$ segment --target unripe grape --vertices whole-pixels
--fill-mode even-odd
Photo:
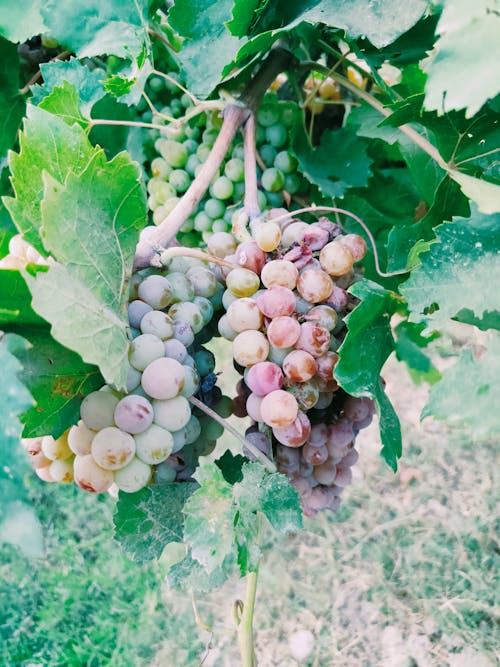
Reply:
[[[225,175],[233,182],[244,182],[244,163],[242,159],[236,158],[232,158],[226,163],[224,171]]]
[[[281,316],[289,316],[294,312],[296,300],[294,294],[290,289],[280,286],[275,286],[268,289],[257,297],[257,304],[264,316],[272,319]]]
[[[190,302],[184,302],[175,304],[169,309],[168,314],[175,323],[181,322],[189,325],[195,334],[200,332],[204,325],[203,317],[198,306]]]
[[[171,167],[178,168],[184,167],[188,158],[188,152],[183,145],[175,141],[169,140],[165,140],[160,147],[160,153],[165,160]]]
[[[226,176],[221,176],[211,185],[210,190],[211,195],[217,199],[224,200],[229,199],[233,195],[234,187],[233,182]]]
[[[272,167],[265,170],[262,175],[261,178],[262,187],[266,190],[270,192],[277,192],[283,189],[284,183],[284,174],[279,170],[273,167]]]
[[[167,459],[171,454],[173,447],[173,439],[172,434],[168,431],[153,423],[148,429],[134,437],[136,448],[136,456],[142,461],[147,464],[154,465],[158,464]]]
[[[253,230],[252,235],[256,243],[260,249],[266,252],[271,252],[279,246],[282,236],[281,230],[277,224],[272,222],[267,222],[259,225]]]
[[[275,124],[279,122],[280,116],[280,110],[278,104],[271,100],[269,101],[264,101],[260,106],[257,112],[257,119],[259,124],[265,127],[268,127]]]
[[[259,396],[253,393],[251,393],[246,400],[246,411],[249,417],[255,421],[258,422],[262,421],[262,416],[260,408],[263,398],[262,396]]]
[[[276,148],[279,148],[286,144],[288,137],[288,133],[286,128],[281,123],[276,123],[266,128],[265,133],[266,139],[270,144]]]
[[[306,351],[302,350],[294,350],[287,355],[283,362],[283,371],[287,378],[294,382],[304,382],[314,377],[316,373],[316,363],[314,357]]]
[[[181,342],[176,339],[171,339],[164,342],[165,356],[175,360],[181,364],[183,363],[187,356],[187,349]]]
[[[316,358],[321,356],[328,351],[330,342],[330,332],[326,329],[312,322],[306,322],[301,325],[301,330],[299,338],[296,344],[296,348],[307,352]]]
[[[328,244],[320,251],[320,259],[321,267],[331,276],[336,277],[344,275],[352,269],[354,258],[349,248],[340,243],[334,241]]]
[[[207,244],[209,253],[218,257],[223,258],[234,253],[236,250],[236,242],[232,234],[224,232],[216,232],[210,237]]]
[[[286,175],[290,174],[296,170],[297,166],[297,161],[295,157],[288,151],[285,150],[278,153],[275,158],[274,163],[274,167],[280,170]]]
[[[338,316],[335,310],[329,306],[325,305],[319,305],[312,308],[305,316],[306,320],[314,322],[330,331],[332,331],[338,325]]]
[[[149,483],[152,474],[151,467],[137,458],[134,458],[127,466],[115,472],[115,482],[120,490],[129,493],[133,493],[138,491]]]
[[[115,427],[107,427],[97,433],[92,442],[91,453],[94,460],[99,466],[107,470],[116,470],[125,466],[133,458],[135,451],[135,443],[132,436],[119,428]],[[140,397],[130,395],[130,398],[142,398]]]
[[[239,300],[239,298],[234,295],[229,289],[226,289],[223,294],[222,300],[222,304],[225,310],[228,311],[228,310],[232,303],[233,303]]]
[[[292,347],[297,341],[300,335],[301,328],[298,322],[291,317],[285,316],[281,316],[273,319],[269,324],[267,330],[267,336],[271,345],[279,349]]]
[[[261,280],[265,287],[269,288],[276,285],[286,287],[292,290],[296,288],[298,277],[298,270],[293,263],[285,260],[272,260],[263,267],[261,274]]]
[[[77,425],[71,427],[68,433],[68,445],[72,452],[77,455],[85,455],[90,453],[92,441],[96,432],[88,428],[82,420],[80,420]]]
[[[333,287],[333,282],[329,275],[324,271],[311,269],[307,269],[300,273],[297,283],[297,290],[302,298],[311,303],[318,303],[326,300],[331,294]]]
[[[138,287],[138,294],[140,298],[151,306],[156,309],[161,309],[167,307],[171,301],[172,292],[171,285],[165,277],[154,274],[147,277]]]
[[[59,438],[55,439],[50,435],[43,437],[41,444],[41,450],[44,456],[51,461],[60,460],[64,460],[70,458],[73,454],[68,444],[68,436],[69,430],[62,434]]]
[[[143,334],[151,334],[160,339],[164,340],[172,337],[174,332],[173,321],[168,315],[163,312],[157,310],[153,310],[146,313],[140,323],[140,327]]]
[[[103,428],[114,424],[114,411],[119,399],[110,392],[96,391],[89,394],[84,398],[80,407],[80,416],[87,428],[97,431]]]
[[[273,428],[273,435],[280,443],[286,446],[295,448],[300,447],[306,443],[309,437],[311,430],[311,425],[309,419],[305,413],[299,410],[296,418],[289,426],[278,428]]]
[[[163,342],[158,336],[148,333],[140,335],[132,341],[129,356],[129,361],[131,365],[139,371],[143,371],[149,363],[159,358],[164,356],[164,346]],[[82,419],[86,420],[82,412]]]
[[[258,331],[248,330],[238,334],[233,342],[233,356],[236,362],[242,366],[247,367],[263,361],[267,358],[269,351],[269,344],[265,335]]]
[[[136,328],[140,328],[141,321],[145,314],[152,311],[152,307],[148,304],[141,300],[137,299],[130,302],[128,306],[128,319],[131,326]]]
[[[38,468],[35,468],[35,474],[43,481],[47,483],[52,483],[56,481],[52,476],[50,472],[50,464],[53,463],[49,461],[49,465],[47,466],[42,467]]]
[[[173,398],[165,400],[153,400],[154,422],[163,428],[171,432],[174,432],[181,429],[188,423],[191,416],[190,404],[185,397],[179,395]]]
[[[217,280],[212,271],[204,267],[193,267],[187,271],[186,275],[192,284],[194,289],[195,296],[202,296],[208,298],[212,296],[215,292],[217,287]]]
[[[296,399],[289,393],[283,390],[276,390],[266,395],[261,404],[261,412],[263,421],[272,428],[283,428],[292,424],[297,417],[298,411],[298,405]]]
[[[76,456],[74,462],[73,470],[74,474],[74,479],[77,485],[84,490],[93,493],[102,493],[108,490],[112,486],[114,479],[113,471],[106,470],[98,465],[91,454],[83,456]]]
[[[218,331],[221,336],[227,340],[234,341],[238,334],[230,325],[227,315],[223,315],[220,319],[218,323]]]
[[[226,279],[226,284],[233,294],[239,297],[248,297],[255,293],[259,288],[260,282],[258,276],[250,270],[242,268],[238,268],[230,271]]]
[[[143,373],[141,383],[143,388],[148,395],[155,399],[168,399],[176,397],[182,389],[184,382],[184,368],[179,362],[171,358],[164,357],[155,360],[148,365]],[[151,418],[147,428],[153,419],[151,407]],[[122,399],[121,403],[127,399]],[[118,403],[117,410],[120,405]],[[130,430],[126,427],[125,430]]]
[[[74,477],[73,470],[73,460],[68,459],[66,460],[56,460],[51,463],[49,469],[51,476],[55,482],[67,484],[73,482]]]
[[[262,315],[256,302],[250,298],[242,298],[236,300],[228,306],[226,315],[230,326],[235,331],[240,333],[246,330],[258,330],[262,325],[263,320]]]

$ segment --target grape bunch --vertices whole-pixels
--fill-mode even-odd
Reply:
[[[37,474],[42,480],[69,483],[74,481],[81,489],[99,494],[112,488],[127,492],[135,492],[147,485],[154,478],[157,483],[188,480],[196,468],[198,457],[211,452],[222,429],[218,424],[209,423],[204,414],[192,409],[189,398],[197,394],[205,402],[216,405],[222,397],[220,390],[215,384],[215,360],[212,353],[200,345],[197,335],[208,325],[220,305],[223,288],[213,273],[199,260],[179,257],[172,260],[168,272],[147,269],[134,275],[131,283],[128,316],[131,335],[129,362],[125,392],[108,385],[85,396],[80,408],[80,421],[55,439],[50,435],[23,441]]]
[[[154,142],[155,157],[151,158],[151,177],[148,183],[148,204],[155,224],[160,224],[173,209],[181,197],[186,191],[209,155],[222,123],[220,111],[210,111],[199,114],[193,121],[182,123],[167,123]],[[279,101],[275,94],[267,93],[257,114],[256,141],[259,164],[257,172],[260,185],[258,200],[261,209],[281,206],[289,195],[307,192],[308,188],[303,178],[296,173],[297,161],[290,151],[290,127],[295,123],[298,111],[297,106],[290,102]],[[193,214],[186,220],[178,236],[179,244],[187,246],[198,246],[206,243],[213,232],[229,232],[244,197],[244,162],[243,137],[235,140],[211,185],[209,191]],[[193,103],[189,96],[178,91],[161,111],[164,115],[176,117],[185,113],[192,107]],[[156,123],[164,123],[161,116],[152,116]]]
[[[304,512],[310,516],[323,509],[338,509],[341,491],[351,480],[351,467],[358,458],[354,445],[356,433],[371,421],[373,406],[369,399],[349,397],[339,387],[333,374],[339,357],[336,352],[345,334],[344,316],[354,304],[346,289],[356,278],[353,267],[366,253],[366,244],[359,235],[343,233],[341,227],[324,218],[313,224],[294,219],[291,214],[279,209],[269,211],[268,220],[258,219],[251,223],[252,239],[242,242],[225,259],[235,265],[233,269],[222,268],[227,286],[222,298],[226,312],[218,324],[220,335],[231,341],[235,366],[243,375],[233,409],[240,416],[247,414],[256,423],[247,433],[247,438],[264,453],[269,454],[272,446],[278,470],[289,476],[300,494]],[[212,251],[221,253],[227,239],[215,233],[210,240]]]

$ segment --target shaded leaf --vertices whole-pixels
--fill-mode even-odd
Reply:
[[[190,591],[197,593],[205,593],[221,587],[226,580],[231,569],[231,563],[226,561],[223,567],[214,569],[210,574],[189,553],[183,560],[171,566],[168,573],[167,580],[171,588],[175,590]]]
[[[423,350],[436,336],[423,337],[422,332],[425,326],[403,321],[395,328],[396,340],[395,352],[398,359],[406,363],[409,372],[414,382],[418,384],[423,381],[433,384],[439,380],[441,375],[432,362],[430,358]]]
[[[19,94],[20,82],[20,63],[16,45],[0,36],[0,159],[4,156],[9,148],[13,147],[25,110],[25,99]]]

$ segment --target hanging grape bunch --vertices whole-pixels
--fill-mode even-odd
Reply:
[[[213,354],[199,344],[196,337],[209,323],[221,302],[222,287],[212,272],[199,260],[179,257],[174,259],[168,272],[159,272],[148,269],[135,275],[132,280],[128,310],[131,337],[126,392],[120,392],[107,385],[85,397],[80,408],[80,421],[55,440],[52,436],[23,440],[37,474],[43,481],[69,483],[74,480],[79,487],[89,492],[102,493],[113,487],[126,492],[135,492],[153,481],[171,482],[190,479],[200,455],[210,453],[222,431],[221,427],[191,405],[189,399],[204,387],[203,399],[211,404],[218,402],[222,396],[215,383]]]

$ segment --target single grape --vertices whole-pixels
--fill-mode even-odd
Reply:
[[[327,273],[321,270],[307,269],[300,273],[297,283],[297,290],[302,298],[311,303],[318,303],[326,300],[331,294],[333,287],[333,281]]]
[[[311,424],[306,414],[299,410],[296,418],[289,426],[278,428],[273,428],[273,435],[280,443],[286,446],[295,448],[300,447],[306,443],[309,437],[311,430]]]
[[[235,300],[228,306],[226,316],[230,326],[235,331],[239,333],[246,330],[259,330],[263,323],[262,315],[256,302],[250,298],[243,298]]]
[[[231,234],[224,232],[216,232],[210,237],[207,244],[209,253],[218,257],[223,258],[235,252],[236,248],[236,243],[234,238]]]
[[[154,308],[159,309],[167,307],[171,302],[172,290],[170,284],[166,278],[159,275],[154,274],[145,278],[145,280],[138,286],[138,294],[140,298]]]
[[[184,365],[184,384],[182,389],[180,395],[188,398],[194,395],[198,391],[199,387],[199,377],[197,372],[194,368]]]
[[[347,418],[342,418],[328,427],[328,443],[337,448],[343,448],[348,446],[354,439],[354,433],[352,424]]]
[[[262,422],[262,416],[260,408],[262,401],[263,397],[252,393],[246,398],[246,412],[250,418],[257,422]]]
[[[339,235],[336,240],[336,241],[344,246],[349,249],[352,255],[355,262],[360,261],[366,255],[367,247],[366,243],[362,237],[358,235],[354,234],[348,234],[346,235]]]
[[[182,396],[175,396],[177,397],[165,400],[153,400],[154,420],[155,423],[169,431],[174,432],[181,429],[188,423],[191,416],[191,410],[190,405],[186,398]]]
[[[194,177],[197,170],[201,163],[197,155],[197,150],[194,154],[190,154],[184,167],[186,172],[192,177]]]
[[[288,151],[285,150],[278,153],[274,161],[274,167],[281,171],[285,174],[290,174],[296,170],[297,166],[297,161],[295,157]]]
[[[327,305],[319,305],[312,308],[305,315],[306,320],[314,322],[330,331],[332,331],[338,325],[338,316],[335,310],[331,307]]]
[[[255,447],[260,451],[267,456],[269,456],[271,447],[270,444],[269,439],[265,433],[260,432],[257,430],[252,430],[248,429],[245,434],[245,439],[251,443]],[[252,453],[247,447],[243,446],[243,455],[250,459],[252,461],[256,460],[255,456]]]
[[[145,314],[153,310],[151,306],[143,301],[138,299],[135,299],[129,303],[128,308],[128,319],[131,326],[136,328],[140,328],[140,324],[142,319]]]
[[[328,458],[328,451],[327,447],[323,445],[318,447],[315,447],[309,444],[305,444],[302,450],[302,456],[305,461],[313,466],[317,466],[322,464],[326,462]]]
[[[211,320],[214,314],[214,306],[208,298],[201,296],[194,296],[193,302],[199,309],[202,315],[204,324],[208,324]]]
[[[285,357],[283,364],[283,372],[288,379],[294,382],[305,382],[316,376],[316,363],[314,357],[306,351],[302,350],[294,350]]]
[[[301,326],[301,330],[299,338],[296,344],[296,349],[306,351],[314,357],[320,357],[328,351],[330,342],[330,332],[326,329],[312,322],[304,322]]]
[[[244,163],[242,159],[232,158],[226,163],[224,171],[225,175],[233,182],[244,182]]]
[[[89,429],[81,419],[78,424],[71,427],[68,433],[68,445],[72,452],[77,455],[85,455],[90,453],[92,440],[95,435],[95,431]]]
[[[328,393],[320,392],[319,395],[318,400],[315,406],[316,409],[324,409],[330,406],[332,402],[334,397],[332,393]]]
[[[171,173],[169,177],[169,184],[174,188],[177,193],[184,193],[189,187],[191,183],[191,178],[189,174],[185,170],[181,169],[174,169]]]
[[[320,378],[328,382],[334,380],[334,369],[339,359],[338,354],[328,351],[323,355],[317,358],[316,359],[317,373]]]
[[[301,241],[302,243],[307,245],[311,250],[315,251],[320,250],[328,243],[329,237],[328,231],[316,223],[317,224],[308,225],[307,229],[303,231]]]
[[[265,133],[266,139],[270,144],[276,148],[280,148],[284,146],[287,142],[288,138],[288,133],[286,127],[283,125],[278,123],[267,127]]]
[[[259,108],[257,112],[257,119],[259,124],[265,127],[268,127],[278,122],[280,118],[280,111],[279,107],[275,102],[269,101],[268,102],[264,101]]]
[[[293,348],[284,348],[280,349],[270,344],[270,349],[268,357],[269,361],[273,361],[272,362],[282,366],[284,360],[287,355],[291,352]]]
[[[272,319],[281,316],[289,316],[294,312],[296,300],[293,292],[288,288],[280,286],[273,286],[265,291],[257,297],[257,304],[262,313],[267,317]]]
[[[327,244],[320,252],[320,260],[321,266],[330,276],[337,277],[342,276],[351,270],[354,262],[354,258],[349,248],[346,246],[336,241]]]
[[[165,356],[174,360],[175,360],[181,364],[183,363],[187,356],[187,350],[185,346],[179,341],[175,339],[171,339],[164,342]]]
[[[291,262],[284,260],[272,260],[263,267],[261,274],[261,280],[265,287],[280,286],[286,287],[292,290],[296,287],[298,278],[300,280],[296,266]]]
[[[204,209],[205,213],[213,220],[220,218],[224,215],[226,207],[222,201],[218,199],[210,198],[205,202]]]
[[[231,326],[228,319],[227,315],[223,315],[220,319],[218,323],[218,331],[221,336],[227,340],[234,341],[238,334]]]
[[[258,396],[265,396],[271,392],[281,388],[283,384],[283,374],[279,366],[271,362],[264,361],[256,364],[249,368],[247,373],[245,373],[245,382],[251,391]]]
[[[162,156],[169,165],[174,168],[181,168],[185,166],[188,158],[188,152],[185,146],[175,141],[170,140],[166,140],[161,144],[160,151]]]
[[[74,480],[79,487],[86,491],[93,493],[102,493],[108,490],[114,482],[114,476],[112,470],[107,470],[99,466],[95,461],[92,454],[82,456],[76,455],[73,466]]]
[[[277,192],[283,189],[284,184],[285,180],[284,175],[281,171],[273,167],[270,167],[264,171],[261,178],[262,186],[264,189],[270,192]]]
[[[251,366],[266,359],[269,352],[269,344],[265,335],[258,331],[248,330],[238,334],[233,341],[233,357],[238,364],[245,367]]]
[[[133,493],[138,491],[149,483],[152,475],[151,467],[137,458],[133,458],[129,464],[116,472],[114,476],[116,484],[120,490],[129,493]]]
[[[129,362],[136,370],[143,371],[149,363],[164,356],[164,343],[158,336],[147,333],[139,336],[132,341],[129,353]],[[86,421],[84,417],[82,412],[82,418]]]
[[[238,268],[230,271],[226,279],[227,288],[236,296],[241,297],[248,297],[255,293],[259,288],[260,282],[258,276],[250,270],[242,268]]]
[[[191,301],[194,297],[194,290],[192,284],[186,276],[185,274],[178,272],[169,272],[168,276],[168,280],[171,286],[172,292],[171,303],[176,303],[186,301]]]
[[[174,338],[184,344],[186,348],[190,346],[194,341],[194,333],[192,328],[189,324],[185,322],[180,321],[174,323]]]
[[[291,317],[287,316],[280,316],[273,319],[269,324],[267,330],[267,336],[271,345],[279,349],[292,347],[297,341],[301,331],[299,323]]]
[[[276,448],[276,462],[279,470],[290,476],[297,474],[299,472],[300,460],[300,450],[296,448],[293,448],[278,444]]]
[[[168,162],[161,157],[157,157],[152,160],[151,165],[151,171],[154,178],[167,179],[172,169]]]
[[[307,223],[298,221],[287,224],[286,226],[282,226],[282,239],[281,244],[283,248],[287,248],[295,243],[300,243],[302,238],[302,234],[306,231],[308,227]]]
[[[125,466],[133,458],[135,451],[135,443],[132,436],[119,428],[113,427],[106,427],[97,433],[92,441],[91,452],[92,456],[97,464],[101,467],[107,470],[116,470]],[[142,398],[140,397],[131,395],[126,398]]]
[[[317,403],[319,396],[319,390],[315,381],[313,377],[310,381],[294,383],[296,382],[289,382],[287,386],[287,390],[294,395],[301,409],[308,410],[314,407]]]
[[[215,293],[217,286],[217,279],[213,272],[206,268],[202,267],[193,267],[187,271],[186,275],[192,284],[194,289],[195,295],[210,298]]]
[[[169,399],[173,398],[179,394],[183,387],[185,373],[182,365],[175,359],[164,357],[152,361],[145,369],[143,373],[141,383],[143,388],[148,395],[155,399]],[[153,420],[151,408],[151,419],[149,423]],[[130,430],[122,426],[126,431]]]
[[[73,469],[73,460],[68,459],[66,460],[56,460],[51,463],[49,469],[50,474],[52,478],[55,482],[67,484],[73,482],[74,478]]]
[[[277,224],[272,222],[266,222],[255,227],[252,232],[253,238],[260,249],[266,252],[271,252],[279,246],[282,236],[281,230]]]
[[[38,468],[35,468],[35,474],[43,481],[47,483],[53,483],[56,481],[52,476],[50,472],[50,466],[51,462],[49,460],[49,465],[47,466],[42,467]]]
[[[336,479],[337,469],[335,464],[332,460],[328,459],[326,461],[314,467],[313,475],[316,481],[322,484],[329,486],[334,483]]]
[[[342,459],[339,467],[351,467],[356,464],[359,458],[359,455],[356,449],[352,448],[348,452]]]
[[[142,461],[147,464],[156,465],[166,460],[172,452],[173,446],[173,439],[172,434],[168,431],[153,423],[148,429],[134,437],[136,448],[136,456]]]
[[[311,433],[309,439],[309,444],[313,447],[320,447],[326,445],[328,437],[328,428],[326,424],[322,423],[312,426]]]
[[[163,312],[155,310],[146,313],[142,319],[140,324],[141,332],[144,334],[150,334],[162,340],[164,340],[172,337],[174,332],[174,328],[172,319],[168,315]]]
[[[226,176],[221,176],[210,186],[210,193],[212,197],[222,200],[226,200],[230,198],[233,194],[234,190],[234,186],[232,181]]]
[[[201,232],[211,230],[212,224],[212,220],[204,211],[200,211],[194,218],[194,227],[196,231]]]
[[[344,487],[350,484],[352,480],[352,471],[350,467],[346,466],[338,465],[335,478],[335,484],[340,487]]]
[[[175,323],[181,322],[190,326],[192,330],[195,334],[200,332],[204,325],[203,317],[198,306],[190,302],[183,302],[175,304],[169,309],[168,314]]]
[[[102,391],[96,391],[89,394],[84,398],[80,407],[80,412],[81,418],[87,428],[97,431],[105,427],[114,425],[114,411],[118,403],[119,399],[111,393]]]
[[[289,393],[283,390],[276,390],[266,395],[261,404],[261,411],[263,422],[272,428],[283,428],[292,424],[297,417],[298,411],[298,405],[296,399]]]
[[[235,262],[244,268],[248,269],[258,275],[259,275],[266,261],[265,248],[261,247],[256,241],[251,240],[240,243],[235,252]],[[278,239],[278,243],[271,249],[275,249],[279,243],[279,237]],[[278,227],[279,236],[280,236],[279,228]]]

